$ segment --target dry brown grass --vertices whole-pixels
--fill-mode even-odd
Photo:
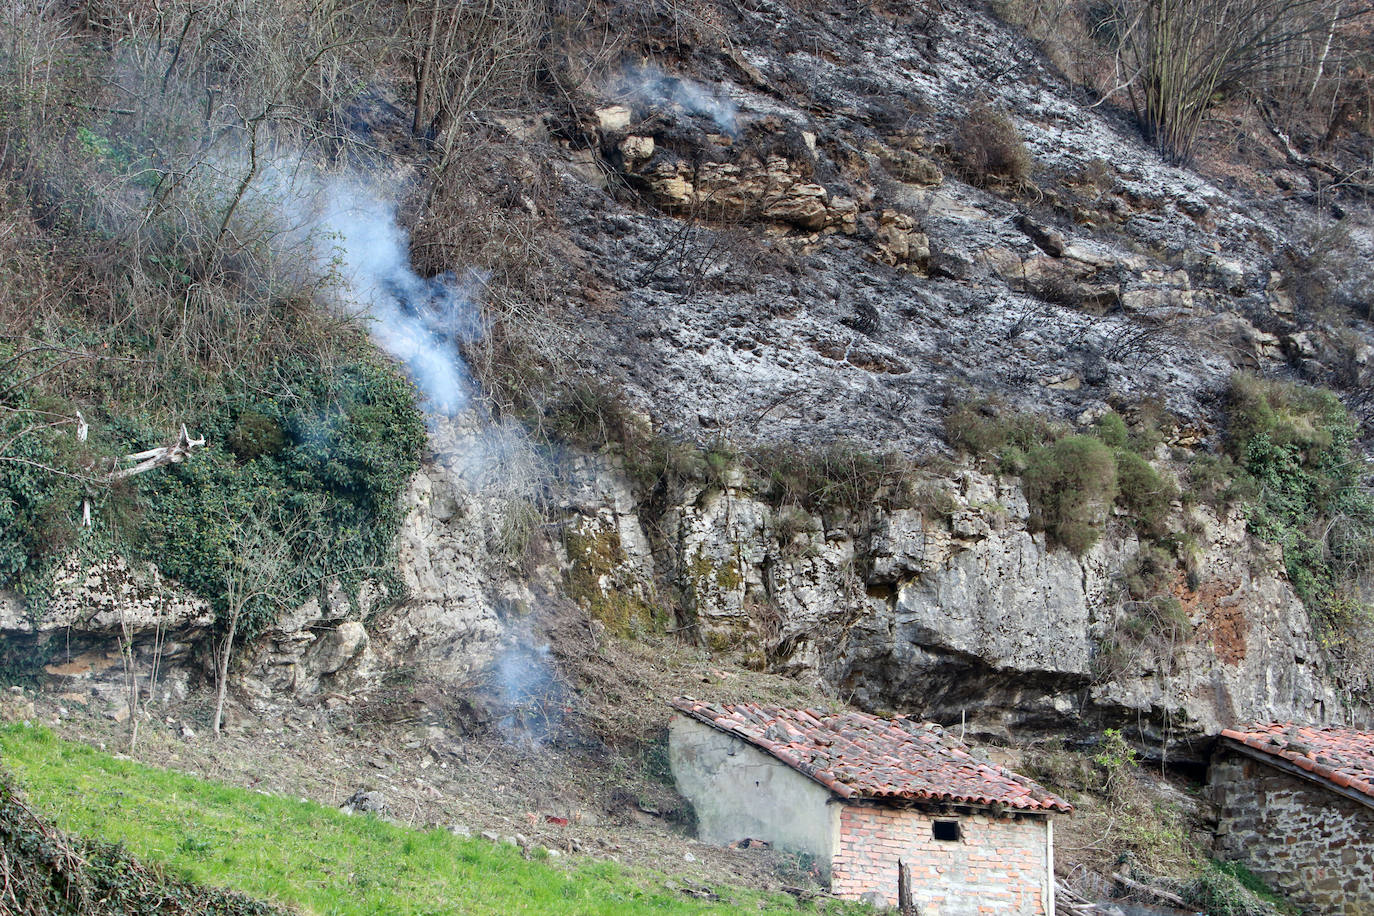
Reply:
[[[1056,871],[1065,876],[1085,870],[1106,875],[1120,868],[1124,858],[1133,866],[1151,874],[1180,879],[1191,877],[1197,859],[1206,855],[1193,838],[1201,826],[1201,810],[1190,794],[1177,784],[1139,766],[1120,743],[1108,738],[1096,752],[1072,750],[1059,746],[1043,746],[1026,750],[1015,764],[1023,773],[1070,801],[1076,808],[1071,816],[1057,819],[1055,826]]]

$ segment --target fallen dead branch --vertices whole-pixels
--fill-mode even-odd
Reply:
[[[1153,886],[1135,880],[1122,873],[1115,873],[1112,877],[1119,884],[1127,890],[1147,895],[1181,909],[1188,906],[1187,902],[1180,896]]]
[[[131,467],[115,470],[106,476],[106,481],[113,482],[131,477],[166,465],[179,463],[189,457],[194,449],[204,447],[206,443],[205,438],[193,439],[189,436],[186,426],[182,425],[178,439],[174,444],[155,448],[132,454],[118,460],[118,462],[137,462]]]
[[[1331,176],[1339,187],[1350,188],[1363,193],[1374,193],[1374,183],[1359,180],[1354,173],[1348,172],[1332,164],[1301,153],[1293,145],[1290,138],[1273,123],[1273,119],[1267,113],[1263,119],[1267,128],[1279,143],[1287,160],[1293,165],[1319,171]]]

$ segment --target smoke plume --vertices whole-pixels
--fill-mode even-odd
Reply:
[[[328,259],[353,300],[368,311],[370,331],[376,343],[404,365],[426,398],[426,409],[430,414],[453,415],[468,405],[472,392],[472,380],[457,351],[458,345],[475,339],[481,327],[471,294],[478,281],[476,277],[459,278],[450,274],[425,279],[410,267],[408,234],[397,222],[395,208],[362,183],[337,180],[325,185],[317,237],[322,255]]]
[[[709,87],[689,79],[671,76],[654,66],[632,68],[623,71],[616,83],[620,94],[647,104],[676,104],[691,114],[710,118],[721,132],[731,136],[738,134],[739,108],[722,87]]]

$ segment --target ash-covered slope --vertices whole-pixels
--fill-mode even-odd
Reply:
[[[1302,227],[1326,217],[1278,192],[1228,187],[1163,162],[1124,120],[1097,109],[1045,67],[1024,38],[963,4],[928,9],[902,4],[827,3],[806,9],[761,0],[691,30],[644,69],[623,70],[584,98],[580,124],[555,123],[558,132],[596,145],[556,162],[564,183],[563,214],[597,303],[581,324],[600,374],[611,367],[642,410],[663,426],[688,437],[823,442],[839,435],[922,450],[936,448],[941,402],[951,389],[1000,394],[1025,406],[1069,417],[1110,397],[1158,396],[1181,416],[1209,429],[1218,392],[1235,367],[1276,367],[1288,356],[1321,358],[1322,341],[1299,337],[1285,250],[1302,242]],[[961,130],[971,112],[1006,111],[1031,155],[1025,179],[980,181],[964,167],[981,135]]]
[[[1358,389],[1371,351],[1369,324],[1348,312],[1315,309],[1299,267],[1332,212],[1286,190],[1315,178],[1284,170],[1239,181],[1165,164],[1121,115],[1096,106],[1047,68],[1026,40],[974,7],[852,3],[793,5],[762,0],[683,25],[559,113],[511,126],[535,150],[551,151],[562,190],[558,214],[580,285],[573,297],[588,377],[625,397],[657,430],[700,443],[826,446],[840,439],[922,455],[947,450],[941,423],[951,399],[988,397],[1085,427],[1106,409],[1155,400],[1168,418],[1157,465],[1221,450],[1225,387],[1238,368]],[[1333,681],[1320,637],[1287,579],[1282,553],[1247,534],[1243,513],[1172,506],[1176,561],[1146,603],[1126,585],[1155,549],[1124,518],[1110,523],[1102,543],[1078,557],[1041,533],[1018,485],[961,468],[943,475],[936,509],[872,494],[879,507],[848,515],[776,505],[743,478],[575,505],[567,566],[594,569],[603,597],[628,588],[680,595],[679,620],[701,640],[828,683],[861,704],[953,720],[967,714],[990,733],[1079,730],[1129,722],[1165,746],[1246,718],[1334,719],[1362,708],[1349,683]],[[1368,207],[1346,199],[1338,208],[1348,253],[1370,247]],[[1024,141],[1028,166],[991,170],[1004,114]],[[1166,621],[1141,607],[1168,606]]]

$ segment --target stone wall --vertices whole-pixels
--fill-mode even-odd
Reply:
[[[1374,909],[1374,809],[1312,782],[1231,750],[1223,749],[1214,761],[1210,776],[1213,795],[1219,809],[1216,851],[1218,858],[1242,862],[1271,887],[1311,912],[1331,916],[1372,916]]]
[[[1050,881],[1052,825],[1043,817],[999,817],[988,814],[941,817],[914,809],[845,805],[840,814],[840,845],[833,862],[832,892],[848,899],[875,892],[893,906],[897,901],[899,859],[908,862],[913,900],[922,916],[971,916],[991,912],[1029,916],[1053,913],[1053,893]],[[936,820],[958,822],[960,833],[958,840],[937,840],[932,835]]]
[[[697,819],[699,839],[706,843],[725,844],[748,838],[761,839],[790,850],[812,855],[824,878],[828,876],[838,828],[838,804],[831,803],[831,792],[773,757],[738,739],[680,714],[669,724],[669,762],[680,792],[692,803]]]

